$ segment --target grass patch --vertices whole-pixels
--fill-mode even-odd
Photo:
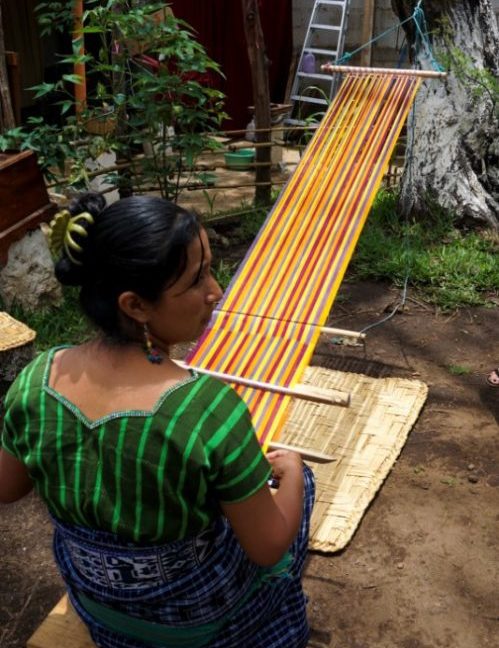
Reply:
[[[466,375],[470,374],[472,371],[469,367],[458,365],[449,365],[448,368],[449,372],[453,375],[459,376]]]
[[[466,233],[455,229],[449,216],[437,215],[433,223],[400,222],[396,212],[396,194],[382,189],[378,194],[350,267],[350,278],[393,281],[397,285],[403,285],[407,275],[409,284],[419,289],[428,300],[444,310],[452,310],[462,306],[473,306],[491,303],[488,294],[499,291],[499,265],[496,260],[499,248],[497,239],[476,232]]]
[[[64,344],[78,344],[92,337],[93,330],[91,325],[81,312],[78,299],[79,289],[71,287],[63,287],[63,301],[60,306],[47,308],[36,312],[26,312],[19,306],[15,304],[7,310],[10,315],[36,331],[35,347],[37,351],[43,351],[51,347]],[[5,309],[0,303],[0,309]]]

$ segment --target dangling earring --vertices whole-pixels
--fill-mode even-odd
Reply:
[[[163,360],[163,356],[157,348],[153,346],[152,340],[150,334],[148,327],[145,322],[143,326],[144,344],[144,350],[148,359],[150,363],[155,364],[160,364]]]

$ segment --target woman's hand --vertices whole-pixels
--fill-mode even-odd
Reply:
[[[279,481],[280,481],[286,478],[292,478],[297,476],[301,476],[303,468],[303,463],[300,455],[294,452],[283,450],[274,450],[266,454],[266,457],[271,465],[273,472],[273,477]]]
[[[236,503],[221,503],[221,507],[229,521],[241,545],[251,560],[260,565],[272,565],[278,562],[288,549],[297,534],[301,520],[303,505],[303,478],[302,461],[300,455],[289,451],[279,450],[271,452],[267,455],[275,476],[279,481],[279,488],[273,497],[267,485],[244,501]]]

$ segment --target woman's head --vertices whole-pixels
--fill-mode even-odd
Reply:
[[[106,207],[104,197],[97,194],[85,194],[69,205],[69,212],[74,216],[87,211],[93,218],[93,224],[84,220],[78,221],[86,230],[86,236],[76,234],[72,237],[82,250],[74,252],[69,256],[65,253],[56,265],[56,276],[62,284],[81,286],[80,299],[82,307],[87,316],[110,338],[122,341],[136,338],[137,324],[146,323],[137,321],[133,311],[129,312],[121,296],[125,294],[133,294],[151,304],[158,302],[165,290],[174,285],[184,273],[189,264],[190,250],[195,248],[199,253],[199,272],[202,272],[207,243],[196,215],[160,197],[138,196],[122,199]]]

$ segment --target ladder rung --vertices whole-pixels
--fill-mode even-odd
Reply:
[[[334,26],[316,23],[314,23],[310,25],[311,30],[312,29],[320,29],[330,31],[340,31],[342,27],[338,26]]]
[[[305,88],[306,84],[319,86],[329,92],[332,97],[335,87],[329,74],[324,74],[321,68],[317,67],[317,73],[312,66],[310,73],[302,70],[302,62],[305,54],[318,55],[320,64],[326,56],[334,65],[343,52],[344,41],[351,0],[314,0],[312,9],[301,53],[300,64],[295,72],[291,93],[290,102],[302,102],[327,107],[330,101],[324,92],[324,99],[317,97],[317,92],[311,92],[311,96],[307,95],[309,89]],[[330,32],[328,37],[325,32]]]
[[[330,5],[341,6],[345,6],[346,2],[346,0],[316,0],[316,5]]]
[[[321,79],[331,81],[331,75],[318,73],[310,73],[298,72],[297,75],[302,78],[306,78]]]
[[[315,104],[328,106],[329,104],[328,100],[323,99],[297,95],[292,95],[291,98],[294,101],[298,101],[311,103]]]
[[[316,54],[321,54],[329,56],[336,58],[337,56],[337,50],[331,50],[316,48],[310,47],[306,47],[305,46],[304,51]]]

